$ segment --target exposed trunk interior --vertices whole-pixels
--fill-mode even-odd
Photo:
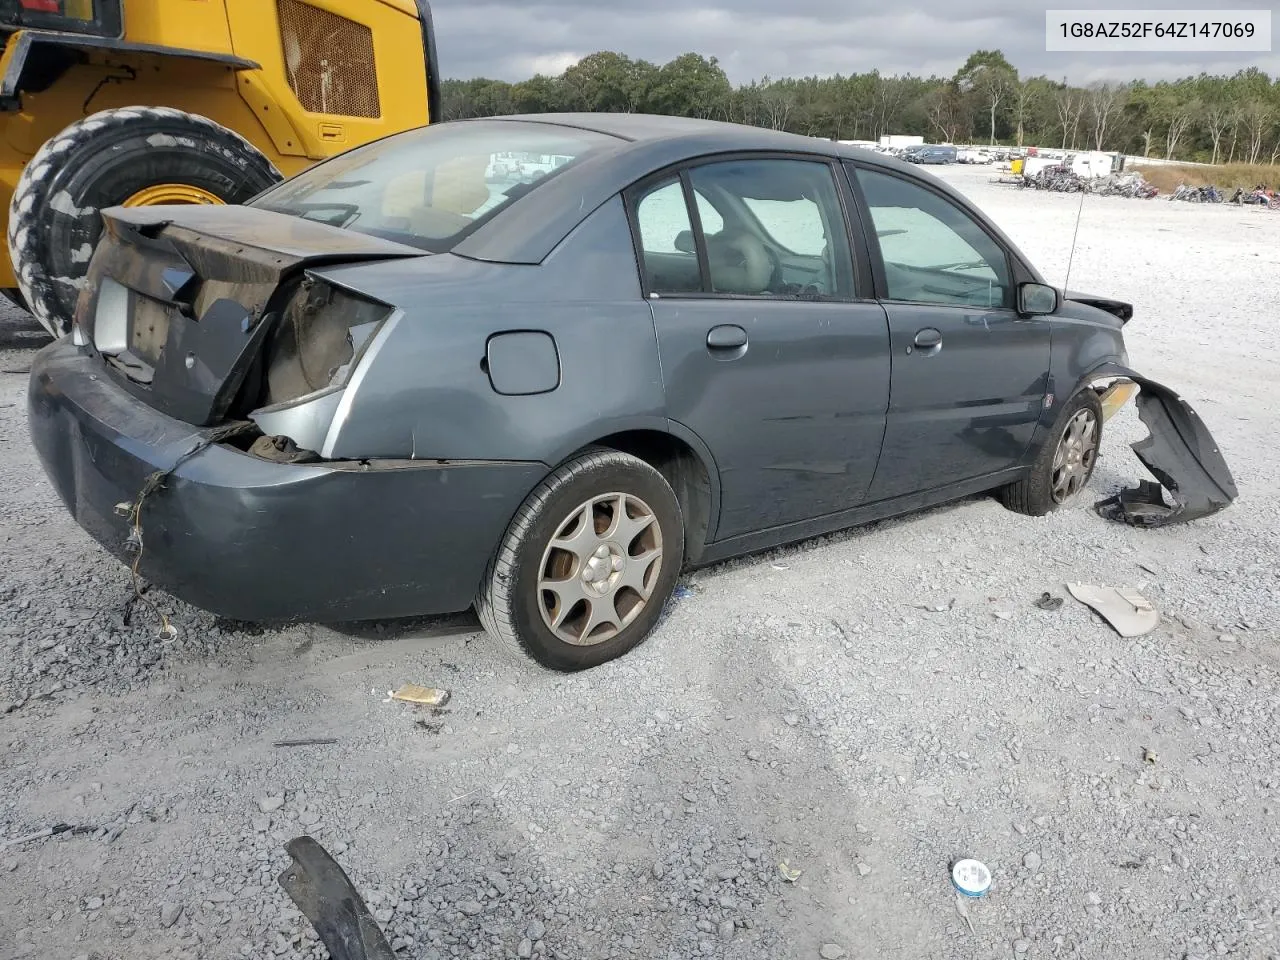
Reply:
[[[76,320],[81,334],[102,358],[115,378],[134,394],[165,414],[201,427],[246,415],[254,406],[287,401],[324,388],[354,357],[388,309],[306,275],[308,266],[425,255],[421,250],[289,216],[245,207],[183,208],[144,207],[104,211],[104,233],[93,257]]]

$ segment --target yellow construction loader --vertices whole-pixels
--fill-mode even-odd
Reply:
[[[434,121],[438,116],[439,88],[431,14],[427,0],[0,0],[0,210],[8,210],[8,260],[0,256],[0,292],[30,311],[53,336],[66,333],[101,225],[98,210],[115,205],[242,203],[285,176],[367,141]]]

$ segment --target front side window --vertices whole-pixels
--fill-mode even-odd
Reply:
[[[615,138],[595,132],[511,121],[468,121],[460,124],[434,125],[408,131],[362,146],[308,169],[260,195],[250,205],[400,242],[432,252],[445,252],[497,212],[570,165],[619,142]]]
[[[877,236],[884,265],[888,299],[987,308],[1009,307],[1012,287],[1007,257],[1002,247],[966,212],[932,191],[895,176],[855,168]]]

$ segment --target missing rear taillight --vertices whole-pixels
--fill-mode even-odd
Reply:
[[[344,386],[367,345],[392,310],[386,305],[358,297],[307,274],[285,307],[268,346],[264,406],[269,407],[285,404]]]

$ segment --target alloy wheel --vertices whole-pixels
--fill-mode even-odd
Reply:
[[[1088,480],[1095,464],[1098,448],[1098,420],[1091,409],[1080,409],[1069,421],[1060,440],[1054,457],[1051,487],[1053,500],[1060,504],[1074,496]]]
[[[558,526],[542,557],[537,584],[538,606],[545,625],[561,641],[580,646],[597,645],[613,638],[635,620],[649,602],[663,563],[663,541],[661,528],[651,507],[640,498],[628,493],[614,492],[596,496],[574,508]]]

